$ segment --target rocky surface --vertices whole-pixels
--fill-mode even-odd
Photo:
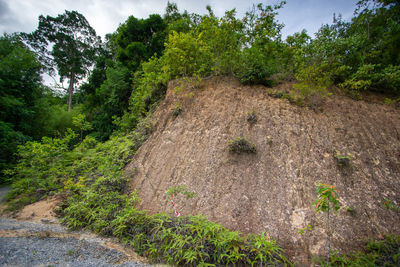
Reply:
[[[149,265],[132,260],[132,255],[126,253],[122,250],[112,248],[110,244],[103,239],[87,233],[73,233],[68,231],[62,226],[55,224],[47,224],[19,221],[6,218],[0,218],[0,266],[95,266],[149,266]]]
[[[389,106],[352,100],[346,97],[338,96],[330,97],[322,107],[323,111],[318,112],[290,104],[287,100],[271,98],[268,94],[268,88],[243,86],[234,80],[225,78],[205,81],[198,89],[185,90],[178,94],[173,93],[176,82],[170,84],[165,100],[153,116],[154,132],[137,153],[127,168],[131,178],[131,189],[137,189],[142,200],[141,206],[151,212],[170,211],[171,207],[165,193],[170,186],[185,185],[197,195],[192,201],[179,198],[175,201],[178,209],[182,214],[203,214],[231,229],[257,233],[266,232],[283,246],[291,258],[300,262],[306,262],[314,254],[325,254],[327,250],[327,223],[325,214],[314,214],[311,204],[316,198],[315,183],[319,182],[336,185],[342,207],[339,213],[331,216],[332,248],[345,252],[360,249],[367,238],[378,238],[387,233],[400,233],[400,213],[394,209],[386,209],[383,198],[389,199],[395,205],[400,206],[400,111]],[[257,154],[232,154],[228,148],[228,141],[241,135],[256,144]],[[350,165],[346,167],[338,165],[335,154],[351,156]],[[250,125],[246,118],[252,110],[256,114],[257,122]],[[299,236],[298,230],[310,224],[314,229]],[[182,105],[182,112],[176,117],[172,114],[178,103]]]

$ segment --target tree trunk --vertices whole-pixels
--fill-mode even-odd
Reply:
[[[328,208],[328,214],[327,212],[328,218],[328,267],[330,264],[330,249],[331,243],[330,245],[331,239],[330,226],[329,221],[330,223],[329,219],[330,221],[330,217],[329,215],[330,211]]]
[[[68,90],[69,97],[68,100],[68,112],[71,111],[72,107],[72,98],[74,90],[75,77],[75,73],[73,71],[71,74],[69,87]]]

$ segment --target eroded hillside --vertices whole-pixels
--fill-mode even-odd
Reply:
[[[388,233],[400,233],[400,213],[394,209],[388,209],[384,204],[385,198],[395,205],[400,206],[400,111],[388,106],[352,100],[346,97],[335,96],[328,99],[320,112],[292,105],[286,100],[268,97],[268,88],[260,86],[251,87],[242,85],[234,80],[226,78],[204,81],[199,88],[184,90],[178,94],[173,93],[177,83],[171,82],[165,99],[153,116],[154,132],[139,150],[127,168],[131,176],[131,189],[137,189],[142,200],[141,206],[151,212],[170,211],[171,207],[165,194],[168,188],[179,185],[185,185],[197,195],[189,201],[179,197],[175,203],[182,214],[201,214],[229,228],[246,232],[266,232],[278,241],[292,258],[305,263],[311,254],[326,254],[327,246],[326,214],[314,214],[311,203],[316,199],[315,183],[319,182],[336,185],[342,208],[337,215],[330,216],[333,232],[332,247],[346,253],[361,248],[367,238],[379,238]],[[229,151],[228,141],[241,135],[256,144],[257,154],[234,154]],[[351,155],[350,165],[339,167],[334,155]],[[248,113],[253,110],[258,119],[253,125],[247,121]],[[297,230],[311,224],[313,230],[300,235]],[[176,118],[172,113],[177,106],[182,105],[182,111]]]

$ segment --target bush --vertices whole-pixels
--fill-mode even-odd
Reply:
[[[298,81],[298,83],[293,86],[303,98],[305,102],[309,105],[314,109],[321,105],[325,97],[329,95],[328,92],[328,88],[332,83],[329,76],[319,67],[315,64],[308,66],[304,66],[300,68],[298,72],[295,76]]]
[[[255,145],[251,143],[246,139],[243,137],[239,137],[230,141],[229,142],[229,150],[234,153],[238,154],[245,153],[256,153],[256,149]]]
[[[346,167],[350,166],[350,164],[351,156],[346,154],[342,155],[337,153],[337,154],[334,155],[335,160],[336,159],[338,166],[342,167]]]
[[[359,252],[348,255],[341,255],[336,252],[332,254],[329,262],[327,262],[325,258],[318,259],[316,263],[322,264],[322,266],[348,266],[352,267],[365,266],[400,266],[400,237],[396,236],[387,235],[383,240],[373,241],[369,241],[366,246],[365,252]]]
[[[176,265],[196,265],[200,266],[231,265],[251,265],[263,263],[275,265],[278,263],[289,264],[288,260],[283,256],[281,248],[265,234],[242,237],[239,232],[232,232],[220,225],[210,222],[207,218],[200,216],[171,217],[164,214],[149,215],[145,212],[138,210],[135,206],[139,201],[136,192],[129,195],[120,194],[116,191],[108,191],[107,186],[103,185],[97,189],[93,187],[79,196],[77,195],[69,200],[65,209],[63,221],[67,226],[74,229],[85,228],[90,229],[100,234],[117,237],[125,243],[133,247],[141,255],[148,257],[151,262],[163,262]]]
[[[254,85],[255,84],[261,84],[267,86],[271,86],[273,82],[271,77],[276,71],[276,67],[273,62],[274,62],[273,58],[267,57],[270,55],[265,55],[265,51],[257,46],[251,46],[253,47],[244,50],[241,55],[241,61],[235,73],[235,77],[236,77],[244,84]]]
[[[254,111],[252,111],[248,113],[247,120],[250,124],[253,124],[257,122],[257,116]]]
[[[183,110],[182,104],[181,103],[177,103],[175,107],[172,112],[172,114],[175,118],[181,114]]]
[[[174,31],[169,36],[168,42],[167,42],[164,56],[165,64],[163,68],[171,77],[190,76],[197,74],[205,75],[211,71],[210,65],[212,61],[212,56],[207,45],[194,33],[178,33]]]

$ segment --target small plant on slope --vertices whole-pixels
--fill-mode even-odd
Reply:
[[[351,156],[347,154],[342,154],[344,155],[337,153],[334,156],[334,157],[337,161],[338,166],[342,167],[346,167],[350,166]]]
[[[229,149],[231,152],[239,154],[244,153],[256,153],[256,149],[255,145],[251,143],[246,139],[243,137],[238,137],[230,141],[229,142]]]
[[[340,206],[335,186],[326,184],[318,183],[317,182],[316,187],[317,198],[313,203],[315,206],[315,210],[313,210],[317,213],[322,211],[323,212],[327,214],[327,220],[328,242],[328,263],[330,259],[330,240],[331,236],[330,229],[330,213],[332,209],[335,213],[340,209]]]
[[[178,193],[182,194],[187,198],[185,199],[193,198],[195,195],[195,193],[186,189],[186,186],[178,186],[176,187],[171,187],[167,190],[166,195],[171,198],[170,199],[172,205],[174,209],[175,215],[177,217],[181,216],[180,215],[180,214],[177,210],[173,201],[173,197],[175,197]]]
[[[177,103],[175,107],[172,111],[172,115],[176,118],[177,117],[182,113],[183,109],[182,105],[181,103]]]
[[[252,125],[257,122],[257,115],[256,115],[254,110],[252,109],[249,113],[248,111],[247,121]]]

